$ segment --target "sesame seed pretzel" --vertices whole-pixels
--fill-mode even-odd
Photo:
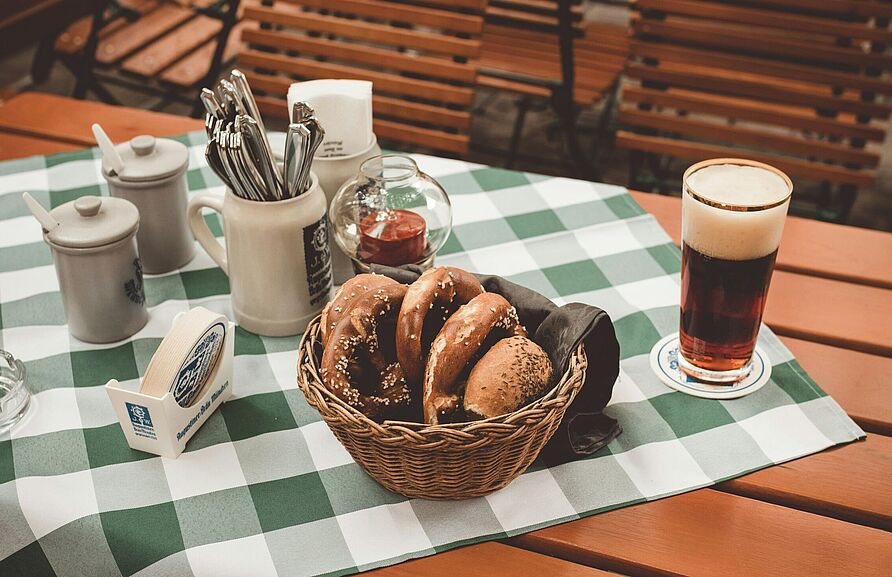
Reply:
[[[329,334],[329,341],[322,355],[320,373],[327,388],[340,399],[371,418],[378,418],[389,412],[408,406],[411,398],[402,370],[398,362],[386,359],[379,346],[377,330],[379,322],[392,310],[399,310],[407,289],[405,285],[393,283],[368,291],[356,299],[349,314],[339,320]],[[371,386],[356,388],[357,377],[352,369],[356,365],[360,355],[364,355],[371,365],[373,376],[365,382]],[[371,390],[363,391],[359,388]]]
[[[509,336],[528,336],[525,328],[520,324],[516,310],[505,298],[496,293],[482,293],[472,299],[447,320],[432,344],[424,374],[423,396],[422,403],[425,422],[429,424],[438,424],[441,417],[458,409],[460,397],[459,377],[467,364],[482,345],[491,332],[498,330]]]
[[[321,314],[320,325],[323,346],[327,344],[329,334],[341,318],[348,316],[358,298],[370,291],[387,285],[400,284],[394,280],[383,275],[375,274],[359,274],[346,281],[337,291],[331,301],[326,305]]]
[[[442,315],[444,321],[459,306],[464,304],[485,291],[478,280],[470,273],[453,267],[439,267],[426,270],[408,289],[397,320],[396,354],[409,383],[418,383],[422,378],[425,360],[423,351],[422,334],[426,321],[434,315]]]

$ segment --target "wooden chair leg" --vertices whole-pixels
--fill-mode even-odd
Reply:
[[[841,203],[841,210],[838,220],[842,223],[847,223],[851,215],[852,209],[857,198],[858,191],[856,186],[851,184],[843,184],[839,186],[839,195]]]
[[[505,167],[509,169],[513,168],[517,158],[518,152],[526,117],[530,107],[530,101],[529,96],[522,96],[517,102],[517,112],[512,132],[508,154],[506,160]]]
[[[552,99],[552,103],[564,136],[565,142],[573,164],[579,173],[584,177],[590,176],[591,170],[591,166],[587,163],[580,144],[576,128],[576,115],[575,106],[572,99],[572,95],[568,95],[561,92],[556,92]]]

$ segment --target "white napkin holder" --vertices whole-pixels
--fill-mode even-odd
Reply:
[[[130,448],[174,459],[182,453],[188,441],[219,406],[231,396],[235,333],[235,325],[229,321],[225,334],[223,348],[215,366],[195,400],[187,407],[182,407],[176,402],[173,392],[168,392],[159,398],[122,387],[118,380],[112,378],[105,387]]]

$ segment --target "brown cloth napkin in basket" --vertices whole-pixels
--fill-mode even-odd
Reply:
[[[559,307],[543,295],[498,276],[475,275],[487,291],[502,294],[517,310],[520,320],[535,341],[549,354],[557,374],[562,374],[567,368],[570,356],[580,342],[584,343],[588,364],[585,381],[582,388],[569,408],[558,430],[540,454],[545,464],[554,465],[591,454],[604,446],[622,432],[619,422],[602,412],[612,395],[612,390],[619,373],[619,346],[612,322],[606,312],[596,307],[579,303],[572,303]],[[410,284],[419,277],[422,270],[412,264],[395,268],[372,264],[372,272],[388,276],[402,283]]]

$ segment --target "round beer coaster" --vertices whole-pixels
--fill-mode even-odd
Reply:
[[[743,380],[733,384],[723,385],[710,384],[691,377],[682,372],[678,364],[679,346],[679,337],[678,332],[665,337],[655,344],[650,354],[650,360],[652,369],[663,382],[670,387],[684,393],[697,397],[715,399],[733,399],[750,394],[758,390],[768,382],[771,374],[771,364],[766,354],[760,348],[756,348],[752,359],[753,367],[749,375]]]

